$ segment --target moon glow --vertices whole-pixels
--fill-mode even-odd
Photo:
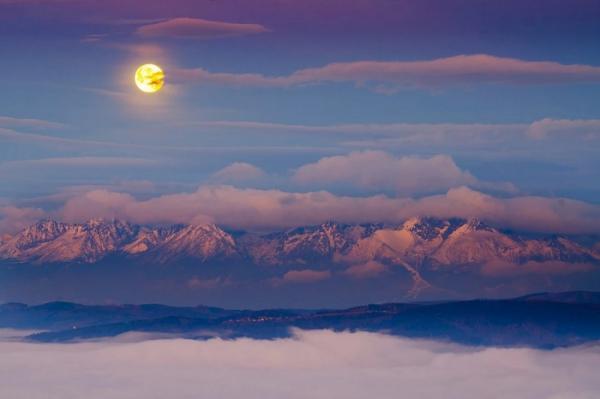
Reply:
[[[137,86],[142,92],[149,93],[156,93],[163,87],[164,83],[164,79],[165,75],[163,71],[159,66],[152,64],[145,64],[138,68],[135,74],[135,82]]]

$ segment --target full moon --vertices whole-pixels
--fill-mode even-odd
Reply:
[[[165,75],[163,71],[159,66],[152,64],[145,64],[138,68],[135,74],[135,82],[137,86],[142,92],[149,93],[154,93],[159,91],[163,87],[164,83],[164,77]]]

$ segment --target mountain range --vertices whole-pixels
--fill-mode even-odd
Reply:
[[[407,280],[404,295],[413,298],[452,291],[453,287],[445,287],[441,276],[475,275],[492,279],[504,279],[511,276],[538,275],[566,275],[600,270],[600,242],[557,235],[536,235],[504,231],[476,219],[456,219],[412,218],[399,225],[375,224],[350,225],[330,222],[315,226],[300,227],[286,231],[263,234],[227,230],[213,224],[199,225],[143,226],[117,220],[92,219],[84,223],[67,223],[51,220],[41,221],[11,236],[4,236],[0,242],[0,262],[15,268],[21,265],[49,268],[69,266],[70,270],[96,265],[115,264],[139,265],[150,271],[152,266],[162,268],[176,266],[197,272],[197,287],[235,283],[246,278],[263,278],[274,285],[325,281],[341,276],[348,280],[369,280],[397,275],[400,280]]]
[[[593,248],[587,248],[565,237],[551,236],[540,238],[529,238],[502,232],[476,219],[467,220],[459,219],[442,220],[430,218],[413,218],[398,226],[373,225],[341,225],[333,222],[264,235],[229,233],[213,224],[201,225],[178,225],[166,227],[152,227],[136,225],[117,220],[94,219],[82,224],[71,224],[48,220],[37,223],[12,236],[5,236],[0,243],[0,257],[21,262],[44,263],[62,263],[67,262],[94,263],[111,254],[132,257],[146,256],[163,264],[186,257],[196,259],[201,263],[216,260],[234,261],[244,258],[259,264],[273,265],[331,260],[352,262],[382,260],[415,266],[427,261],[440,266],[459,265],[496,261],[523,263],[529,261],[600,262],[600,242]]]

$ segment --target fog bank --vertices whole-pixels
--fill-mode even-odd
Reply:
[[[210,398],[231,399],[301,399],[363,398],[479,399],[494,398],[579,399],[600,397],[600,380],[596,377],[600,365],[600,345],[552,351],[540,351],[528,349],[467,348],[450,344],[404,339],[371,333],[336,333],[328,331],[297,331],[293,338],[273,341],[242,339],[232,341],[212,340],[204,342],[180,339],[160,339],[148,340],[148,336],[129,335],[108,341],[71,344],[35,344],[3,340],[0,345],[0,397],[15,399],[151,399],[155,398],[184,399]],[[5,330],[0,337],[11,336]]]

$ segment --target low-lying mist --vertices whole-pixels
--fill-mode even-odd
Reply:
[[[483,399],[490,398],[580,399],[600,397],[600,346],[595,345],[550,351],[526,349],[468,348],[446,343],[405,339],[370,333],[336,333],[329,331],[296,331],[293,338],[272,341],[244,339],[229,341],[217,339],[198,341],[128,334],[112,340],[71,344],[34,344],[11,339],[17,332],[4,330],[0,334],[0,397],[10,399],[152,399],[156,398],[183,399],[212,398],[217,399],[308,399],[357,398]]]

